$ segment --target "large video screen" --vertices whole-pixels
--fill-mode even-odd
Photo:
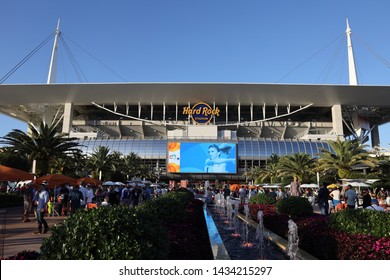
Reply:
[[[168,172],[173,173],[215,173],[236,174],[237,170],[237,156],[236,143],[206,142],[168,142]]]

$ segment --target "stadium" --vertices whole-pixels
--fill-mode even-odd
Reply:
[[[302,152],[316,157],[320,148],[331,149],[326,141],[341,138],[357,138],[363,143],[370,140],[372,147],[380,146],[378,126],[390,120],[390,86],[362,86],[357,84],[349,26],[346,33],[348,39],[349,85],[315,85],[236,83],[149,83],[55,84],[55,73],[57,37],[61,34],[57,28],[48,80],[47,84],[0,85],[0,112],[25,122],[38,123],[42,120],[47,123],[57,123],[62,126],[62,132],[78,138],[84,152],[90,154],[97,146],[107,146],[112,151],[118,151],[123,154],[136,153],[149,165],[159,169],[163,178],[170,179],[239,180],[245,171],[255,166],[262,166],[273,153],[281,156]],[[228,153],[218,152],[221,157],[217,163],[230,159],[225,168],[219,167],[210,172],[202,166],[209,156],[208,150],[213,146],[231,146]]]

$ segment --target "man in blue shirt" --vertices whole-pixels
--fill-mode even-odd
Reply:
[[[48,225],[44,218],[44,216],[49,199],[49,195],[45,188],[45,184],[40,184],[40,189],[36,194],[34,198],[34,202],[35,200],[37,204],[37,213],[38,227],[38,231],[33,232],[34,234],[38,234],[47,233],[48,229]],[[42,225],[44,226],[44,230],[42,232]]]
[[[344,195],[346,203],[347,203],[348,209],[355,209],[355,203],[357,200],[357,195],[355,191],[356,190],[353,190],[351,185],[347,185],[346,187],[346,191]]]

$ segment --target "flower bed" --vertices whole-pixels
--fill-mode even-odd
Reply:
[[[320,215],[314,214],[308,217],[295,218],[294,220],[298,227],[299,241],[299,247],[311,254],[319,259],[362,260],[386,260],[390,259],[390,237],[376,237],[370,234],[356,234],[334,229],[330,225],[329,219]],[[273,205],[266,205],[250,204],[249,207],[251,220],[257,221],[257,211],[262,210],[264,214],[264,226],[287,240],[288,226],[287,222],[289,217],[285,215],[277,215]],[[357,209],[347,215],[361,215]],[[379,215],[376,213],[368,213],[372,215]],[[243,206],[238,209],[242,212]],[[383,224],[378,226],[383,228]],[[386,222],[390,223],[389,218]]]

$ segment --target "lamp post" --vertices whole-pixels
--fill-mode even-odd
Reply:
[[[156,182],[157,184],[160,180],[160,176],[162,171],[162,168],[159,167],[159,162],[157,161],[155,169],[155,172],[157,176],[157,180]]]

